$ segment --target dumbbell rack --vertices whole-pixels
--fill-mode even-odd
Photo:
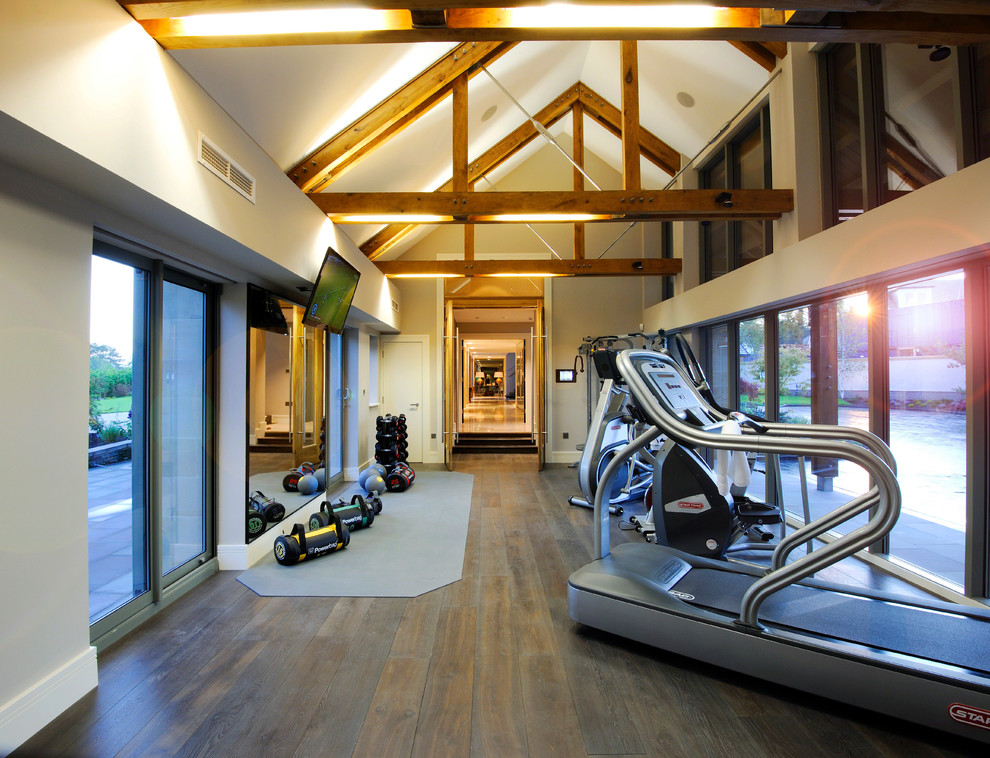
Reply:
[[[408,437],[405,414],[394,416],[389,414],[384,416],[378,416],[376,422],[376,433],[375,460],[387,468],[393,467],[396,463],[405,462],[408,458]]]
[[[415,473],[406,463],[408,456],[408,437],[405,414],[394,416],[389,414],[376,418],[376,433],[375,460],[386,468],[387,472],[384,477],[387,489],[392,492],[403,491],[410,486],[415,477]]]

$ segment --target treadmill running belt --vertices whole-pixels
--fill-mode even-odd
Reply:
[[[990,624],[950,613],[798,585],[792,585],[767,598],[760,609],[759,620],[767,625],[796,628],[848,641],[981,671],[988,671],[990,644]],[[744,592],[756,577],[694,567],[672,589],[694,596],[693,604],[737,615]]]

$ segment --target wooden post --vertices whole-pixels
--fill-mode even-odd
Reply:
[[[453,107],[452,150],[452,161],[453,167],[452,188],[454,192],[467,192],[473,190],[473,185],[468,180],[468,94],[467,90],[468,80],[467,74],[461,74],[454,82],[452,90]],[[464,260],[474,260],[474,224],[464,224]]]
[[[584,169],[584,108],[579,100],[572,108],[573,134],[573,159],[576,165],[573,170],[573,187],[575,191],[583,191],[585,187],[585,176],[579,168]],[[578,259],[585,259],[585,224],[577,221],[574,225],[574,243],[573,258]]]
[[[638,191],[641,187],[639,132],[640,110],[639,106],[637,41],[633,40],[624,40],[620,42],[621,53],[622,81],[621,86],[623,173],[623,189]]]

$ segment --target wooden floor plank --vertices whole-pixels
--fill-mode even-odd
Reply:
[[[432,652],[440,609],[444,604],[446,588],[441,588],[415,598],[410,599],[405,608],[389,653],[389,657],[413,657],[428,660]]]
[[[332,679],[323,682],[324,692],[294,752],[295,755],[310,755],[328,758],[351,755],[369,708],[397,629],[408,601],[404,598],[376,598],[364,616],[359,631],[350,642]]]
[[[472,754],[481,758],[489,756],[517,756],[527,754],[527,746],[520,675],[521,660],[517,652],[512,625],[505,622],[515,614],[509,577],[495,576],[484,578],[480,622],[477,638],[476,673],[473,706]]]
[[[235,639],[265,641],[270,643],[236,681],[220,702],[210,718],[202,723],[182,746],[179,752],[191,756],[210,756],[222,751],[225,744],[251,744],[247,738],[256,730],[255,714],[264,710],[279,685],[293,681],[291,677],[317,630],[322,626],[334,604],[334,598],[307,598],[305,603],[296,603],[289,614],[280,618],[271,613],[272,606],[283,607],[282,603],[271,603],[260,613],[258,622],[247,626]]]
[[[468,607],[443,608],[439,620],[429,673],[423,697],[423,703],[412,754],[426,758],[443,755],[464,756],[469,754],[472,735],[472,704],[475,661],[476,609]]]
[[[180,747],[212,712],[217,702],[226,694],[233,682],[242,675],[247,665],[254,661],[268,643],[258,641],[243,640],[229,642],[189,683],[168,705],[152,718],[118,754],[116,758],[149,758],[153,756],[167,757],[175,755]],[[100,745],[99,749],[104,752],[107,747]]]
[[[482,523],[481,560],[479,568],[482,577],[497,576],[507,576],[509,572],[506,560],[506,553],[503,512],[500,507],[490,506],[482,508]]]
[[[430,659],[426,657],[389,657],[383,670],[353,752],[354,756],[386,756],[401,758],[411,754],[418,724]]]
[[[559,657],[546,655],[527,656],[521,667],[523,696],[525,706],[526,730],[530,756],[561,756],[565,758],[576,758],[587,755],[580,725],[571,698],[566,674]]]

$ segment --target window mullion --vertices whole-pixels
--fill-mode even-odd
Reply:
[[[149,342],[148,363],[149,412],[148,419],[148,457],[147,461],[149,506],[148,510],[149,528],[148,537],[150,545],[150,581],[153,600],[156,604],[161,601],[163,584],[161,547],[162,543],[162,398],[162,338],[164,267],[160,260],[152,261],[152,274],[148,306],[149,319],[148,338]]]
[[[990,557],[987,552],[990,539],[990,489],[986,475],[990,461],[990,421],[988,413],[987,383],[990,370],[990,354],[985,327],[990,316],[990,269],[981,261],[965,267],[965,340],[967,403],[966,407],[967,449],[966,471],[967,489],[964,581],[964,593],[971,597],[982,598],[990,597]]]
[[[889,345],[889,328],[887,304],[887,286],[874,284],[867,287],[869,321],[868,330],[868,385],[869,423],[870,431],[886,442],[890,439],[889,427],[890,419]],[[874,553],[885,554],[889,553],[889,536],[885,536],[882,540],[870,546],[869,551]],[[871,508],[871,517],[876,508]]]

